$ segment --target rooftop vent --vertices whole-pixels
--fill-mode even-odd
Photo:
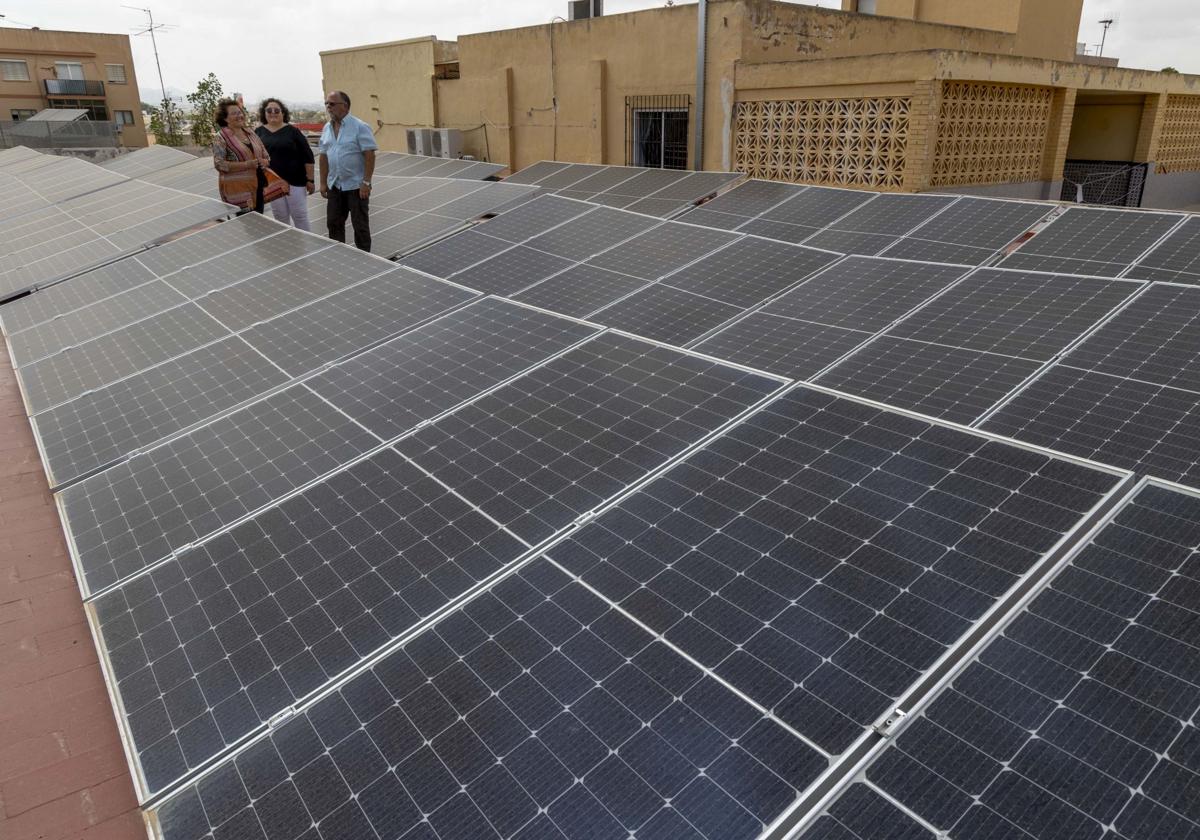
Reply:
[[[603,0],[569,0],[568,5],[568,19],[572,21],[585,19],[602,16],[603,12]]]

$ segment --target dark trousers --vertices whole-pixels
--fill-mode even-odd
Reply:
[[[359,249],[369,252],[371,248],[371,237],[369,225],[369,199],[361,198],[357,188],[346,191],[331,187],[328,192],[327,223],[329,238],[344,243],[346,239],[345,225],[348,215],[352,224],[354,232],[354,243]]]

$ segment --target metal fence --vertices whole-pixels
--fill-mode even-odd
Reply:
[[[8,148],[21,145],[36,149],[69,148],[101,148],[118,147],[120,140],[120,127],[118,123],[81,120],[67,122],[57,121],[28,120],[24,121],[0,121],[0,148]]]
[[[1140,207],[1148,170],[1148,163],[1070,159],[1065,162],[1063,186],[1061,201],[1113,206]]]

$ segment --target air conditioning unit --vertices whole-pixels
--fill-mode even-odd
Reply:
[[[568,5],[568,20],[579,20],[602,16],[603,12],[603,0],[569,0]]]
[[[455,129],[440,128],[432,130],[432,154],[437,157],[448,158],[457,158],[461,156],[462,150],[462,131]]]
[[[406,129],[406,144],[408,153],[418,155],[433,155],[433,133],[431,129],[423,128],[417,128],[415,129]]]

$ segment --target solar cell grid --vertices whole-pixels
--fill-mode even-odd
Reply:
[[[689,177],[690,173],[666,169],[648,168],[649,169],[631,168],[632,176],[622,180],[610,187],[597,191],[609,196],[627,196],[637,198],[646,198]],[[581,188],[578,183],[572,188]]]
[[[739,184],[703,205],[700,209],[741,216],[745,219],[756,217],[786,200],[807,190],[806,186],[770,181],[752,179]]]
[[[1183,216],[1151,212],[1132,214],[1124,211],[1071,207],[999,264],[1003,267],[1102,276],[1118,276],[1182,220]]]
[[[238,759],[164,804],[155,815],[165,840],[190,840],[204,836],[261,838],[264,823],[280,838],[295,838],[317,822],[321,836],[415,836],[460,840],[494,837],[671,837],[680,840],[753,838],[825,766],[822,758],[643,630],[545,562],[539,560],[413,640],[240,755]]]
[[[568,191],[582,195],[586,194],[590,197],[610,189],[629,180],[639,174],[639,170],[630,167],[610,166],[601,168],[569,184]],[[545,188],[550,184],[541,184],[537,186]]]
[[[105,299],[80,310],[63,315],[52,321],[10,336],[9,343],[11,356],[16,367],[25,365],[64,349],[121,329],[143,319],[184,303],[187,299],[162,281],[153,280],[128,291]],[[90,279],[77,278],[82,282],[90,282]]]
[[[284,226],[256,214],[246,214],[149,249],[137,255],[137,260],[160,277],[168,275],[201,262],[219,257],[227,258],[233,251],[288,231]],[[286,239],[297,245],[302,239],[290,234]]]
[[[584,260],[639,234],[656,224],[655,220],[636,214],[600,207],[557,226],[528,240],[525,245],[571,260]]]
[[[619,204],[625,211],[663,218],[670,218],[677,215],[691,205],[691,202],[677,199],[662,199],[654,197],[648,197],[626,204]]]
[[[52,485],[62,485],[220,413],[284,383],[288,377],[238,337],[232,336],[141,372],[34,416],[32,422],[40,443]]]
[[[589,316],[593,320],[605,325],[668,344],[683,346],[741,314],[742,308],[707,297],[680,290],[664,284],[654,284],[634,293]]]
[[[868,192],[816,187],[810,187],[763,213],[761,219],[817,229],[823,228],[877,196],[879,194]]]
[[[156,145],[124,154],[100,164],[101,168],[129,177],[137,178],[184,163],[192,162],[196,157],[181,150],[165,146]]]
[[[482,233],[512,243],[520,243],[587,212],[591,209],[587,204],[542,194],[519,206],[481,224],[478,229]]]
[[[1200,776],[1192,718],[1200,707],[1200,689],[1196,689],[1194,598],[1200,502],[1195,496],[1152,484],[1141,490],[893,742],[804,836],[805,840],[836,837],[838,827],[866,840],[889,835],[881,827],[907,826],[906,838],[1014,836],[1093,838],[1192,837],[1200,830],[1195,791]]]
[[[1200,395],[1193,392],[1095,372],[1084,371],[1058,363],[1038,377],[982,423],[982,427],[996,433],[1137,471],[1200,487]]]
[[[889,330],[888,335],[1042,361],[1050,360],[1140,289],[1140,284],[1123,281],[1018,272],[982,268],[971,274]]]
[[[6,304],[0,310],[5,332],[10,336],[45,323],[61,315],[65,315],[134,288],[155,279],[155,275],[135,258],[127,258],[78,276],[74,282],[60,283]]]
[[[869,339],[873,333],[785,318],[759,310],[727,326],[695,346],[698,352],[791,378],[808,379]]]
[[[19,376],[27,405],[31,414],[69,400],[226,336],[230,333],[195,305],[189,303],[160,313],[117,332],[106,335],[20,368]]]
[[[427,212],[460,198],[484,189],[483,183],[452,180],[444,180],[437,183],[430,189],[410,198],[391,202],[392,206],[416,212]]]
[[[529,286],[568,268],[572,265],[572,261],[522,245],[518,245],[455,275],[454,281],[487,294],[511,295]]]
[[[573,266],[512,296],[513,300],[569,316],[582,318],[645,286],[647,281],[583,264]]]
[[[713,228],[732,231],[737,230],[750,221],[750,217],[709,209],[708,204],[688,212],[682,220],[692,224]]]
[[[330,298],[322,299],[251,328],[243,334],[247,341],[289,373],[298,376],[394,335],[475,297],[476,293],[399,268],[362,283]]]
[[[858,349],[816,379],[821,385],[957,423],[972,424],[1040,369],[1042,362],[968,349],[897,338],[884,334]]]
[[[313,692],[520,555],[525,546],[387,448],[235,528],[106,593],[94,602],[96,619],[142,772],[146,793],[151,795],[262,726],[279,711]]]
[[[249,279],[213,292],[197,299],[197,304],[231,330],[237,331],[348,287],[394,268],[389,262],[356,249],[328,248],[301,257]]]
[[[366,452],[379,441],[302,385],[296,385],[69,487],[58,494],[60,510],[80,571],[81,586],[86,594],[95,593],[134,574]]]
[[[606,332],[415,433],[396,445],[399,450],[529,543],[539,542],[714,431],[777,389],[777,381],[621,335]]]
[[[547,552],[558,563],[831,756],[844,752],[1029,570],[1102,501],[1121,477],[993,440],[800,387],[782,396]]]
[[[434,209],[437,215],[463,220],[472,220],[491,212],[510,202],[528,195],[537,195],[536,188],[498,183],[485,183],[482,188],[463,197],[449,202]]]
[[[164,279],[184,295],[194,300],[274,269],[278,270],[291,261],[311,257],[332,247],[330,242],[298,231],[285,231],[280,234],[225,251],[197,247],[195,257],[204,253],[203,260],[166,275]]]
[[[837,230],[884,234],[894,236],[904,235],[956,201],[956,197],[931,195],[880,194],[830,225],[830,229]]]
[[[487,297],[414,330],[316,376],[307,383],[318,393],[386,441],[536,364],[597,332],[596,328]]]
[[[954,262],[979,265],[1035,225],[1050,212],[1051,207],[1045,204],[961,197],[952,209],[934,216],[888,249],[885,254],[890,257],[942,262]]]
[[[541,161],[508,176],[504,181],[511,184],[536,184],[554,173],[566,169],[570,164],[551,161]]]
[[[1196,284],[1200,282],[1200,217],[1190,215],[1182,226],[1146,255],[1124,275],[1131,278]]]
[[[878,255],[898,240],[895,236],[832,229],[820,230],[802,242],[809,246],[845,254],[871,256]]]
[[[753,237],[745,237],[668,276],[662,283],[679,289],[706,296],[742,308],[752,307],[798,283],[838,259],[838,255]]]
[[[450,234],[463,226],[462,222],[428,214],[419,215],[386,229],[372,232],[372,252],[380,256],[388,258],[400,255],[440,237]]]
[[[80,232],[44,249],[44,253],[36,256],[28,252],[16,254],[10,262],[11,268],[0,272],[0,300],[7,296],[27,291],[39,286],[47,285],[72,274],[84,271],[121,255],[121,249],[103,239],[86,232]]]
[[[924,264],[863,257],[850,257],[818,274],[798,289],[770,303],[764,310],[770,314],[835,326],[873,332],[879,331],[952,284],[970,269],[964,267]]]
[[[727,185],[742,178],[741,173],[700,171],[688,173],[684,178],[675,177],[663,187],[648,197],[654,200],[670,200],[686,202],[695,202],[715,193]]]
[[[596,165],[582,164],[570,164],[563,168],[548,174],[535,184],[543,190],[558,190],[570,187],[574,189],[577,184],[584,179],[599,172],[616,168]]]
[[[618,248],[613,248],[589,259],[587,264],[647,280],[654,280],[734,241],[740,237],[736,234],[667,221],[625,242]]]
[[[511,243],[491,237],[473,230],[466,230],[406,256],[402,264],[437,277],[447,278],[475,264],[491,258],[512,247]]]
[[[119,247],[127,249],[150,244],[170,237],[187,229],[205,225],[213,220],[230,216],[235,212],[235,208],[222,202],[199,199],[190,203],[184,200],[177,202],[182,206],[163,215],[156,215],[128,229],[118,230],[106,234],[107,238]],[[167,209],[162,207],[155,207],[155,211]]]
[[[1200,289],[1183,285],[1153,284],[1064,358],[1064,364],[1087,370],[1200,392],[1200,345],[1195,341],[1200,324]]]

